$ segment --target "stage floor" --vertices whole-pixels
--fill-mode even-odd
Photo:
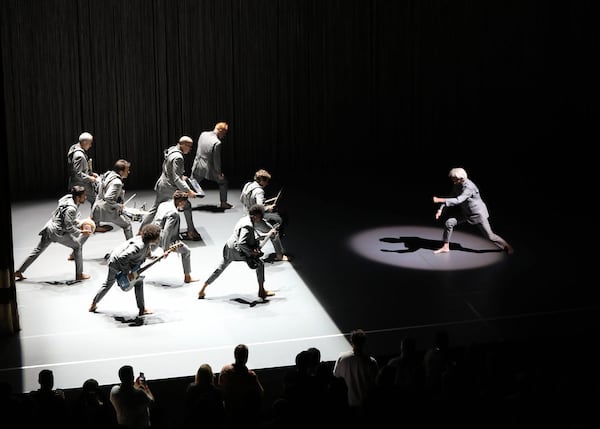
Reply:
[[[294,261],[266,264],[266,287],[277,293],[265,303],[258,302],[255,274],[243,263],[234,263],[208,288],[206,300],[196,300],[198,289],[220,261],[222,247],[243,212],[238,202],[239,191],[229,191],[234,208],[225,212],[214,210],[218,191],[208,189],[206,198],[192,200],[194,221],[204,241],[187,243],[192,249],[192,275],[201,281],[185,285],[179,255],[171,255],[146,271],[145,290],[146,304],[155,314],[137,319],[134,292],[122,292],[116,285],[100,303],[96,314],[87,311],[108,270],[103,256],[125,239],[120,228],[91,237],[84,248],[84,271],[93,278],[69,285],[64,282],[74,279],[74,264],[66,260],[71,249],[53,243],[26,272],[27,280],[17,282],[17,300],[22,331],[11,338],[4,338],[0,363],[0,380],[9,380],[17,392],[37,389],[37,373],[47,367],[55,372],[55,388],[79,388],[88,377],[96,378],[101,385],[118,383],[118,367],[129,363],[151,380],[192,376],[200,364],[209,362],[215,371],[232,361],[235,344],[246,343],[250,348],[249,366],[256,369],[293,365],[296,353],[309,347],[320,348],[323,360],[334,360],[340,352],[350,349],[345,334],[356,328],[367,330],[371,355],[388,356],[398,353],[400,341],[406,334],[415,337],[419,348],[428,347],[437,331],[447,330],[452,346],[575,333],[594,325],[600,310],[589,286],[578,279],[578,272],[567,262],[570,249],[547,237],[543,226],[536,230],[521,222],[507,222],[508,218],[492,220],[492,226],[516,248],[513,256],[501,252],[471,229],[459,227],[452,238],[452,252],[435,256],[432,251],[440,244],[441,225],[433,221],[433,209],[428,206],[420,213],[411,213],[403,207],[378,209],[350,206],[347,198],[321,200],[307,191],[286,189],[284,212],[287,222],[284,244]],[[15,265],[16,269],[37,244],[38,233],[56,206],[56,199],[13,203],[12,212]],[[153,203],[153,191],[127,191],[137,195],[131,204]],[[83,217],[89,213],[88,203],[81,207]],[[273,251],[269,243],[265,253]]]

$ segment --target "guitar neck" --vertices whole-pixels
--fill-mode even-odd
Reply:
[[[161,260],[167,256],[170,251],[167,251],[164,253],[156,259],[152,261],[144,266],[137,270],[137,273],[138,275],[142,273]]]

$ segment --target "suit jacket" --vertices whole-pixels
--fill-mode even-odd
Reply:
[[[144,243],[140,235],[137,235],[132,238],[124,242],[114,249],[109,258],[109,266],[119,273],[119,271],[126,273],[143,263],[149,253],[150,245]]]
[[[217,181],[218,176],[222,174],[222,160],[221,155],[222,143],[219,139],[214,131],[206,131],[201,133],[197,145],[197,150],[192,169],[192,174],[197,180],[206,179]]]
[[[102,176],[95,202],[92,209],[93,217],[96,221],[109,221],[121,216],[121,205],[123,201],[124,192],[123,187],[123,182],[119,174],[111,170]]]
[[[445,205],[449,207],[459,205],[468,222],[471,224],[476,224],[480,223],[484,220],[488,219],[489,215],[487,207],[480,195],[478,187],[469,179],[465,179],[463,183],[454,185],[452,192],[453,197],[445,198]]]
[[[91,184],[90,176],[92,172],[89,167],[89,163],[88,162],[89,158],[85,150],[81,146],[79,142],[71,146],[68,151],[67,159],[69,170],[69,188],[75,185]]]
[[[161,235],[159,245],[164,251],[172,244],[178,240],[180,225],[180,216],[172,198],[169,200],[164,202],[159,205],[155,216],[153,222],[161,228]]]
[[[46,234],[53,241],[65,235],[72,235],[74,239],[80,238],[81,232],[79,228],[78,213],[78,206],[74,201],[71,194],[67,194],[59,199],[58,205],[51,217],[40,232],[39,235]]]
[[[177,145],[173,145],[164,152],[164,158],[161,175],[155,185],[154,190],[163,193],[168,193],[173,194],[177,189],[187,192],[190,190],[189,186],[182,178],[185,169],[183,153]]]

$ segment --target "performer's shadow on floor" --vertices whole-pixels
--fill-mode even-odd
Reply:
[[[218,205],[204,204],[203,204],[196,206],[192,207],[192,210],[205,211],[212,212],[216,212],[220,213],[225,212],[226,208],[222,208]]]
[[[426,249],[434,251],[443,246],[443,241],[427,239],[419,237],[409,236],[411,237],[388,237],[380,238],[380,241],[388,243],[402,243],[406,248],[397,250],[381,249],[382,252],[405,253],[411,253],[421,249]],[[450,242],[450,250],[455,251],[460,251],[472,253],[481,253],[502,252],[503,250],[499,248],[497,249],[474,249],[465,247],[458,243]]]
[[[142,316],[134,316],[114,315],[112,316],[115,321],[128,325],[130,327],[136,327],[146,325],[152,325],[154,324],[163,323],[163,320],[161,318],[157,317],[153,314]]]

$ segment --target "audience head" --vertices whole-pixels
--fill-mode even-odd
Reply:
[[[247,361],[248,361],[249,351],[248,347],[244,344],[239,344],[234,348],[234,353],[235,363],[241,365],[246,365]]]
[[[212,369],[210,365],[205,363],[200,366],[197,371],[195,378],[195,383],[199,385],[209,385],[214,383],[214,375]]]
[[[40,385],[40,387],[44,390],[52,390],[52,389],[54,385],[54,376],[52,371],[48,369],[44,369],[39,372],[38,377],[38,381]]]
[[[364,330],[360,329],[356,329],[351,332],[350,341],[355,352],[360,352],[364,350],[366,342],[366,334]]]
[[[125,365],[121,367],[120,366],[118,373],[119,378],[121,382],[120,383],[133,385],[134,383],[134,371],[132,366],[130,365]]]

